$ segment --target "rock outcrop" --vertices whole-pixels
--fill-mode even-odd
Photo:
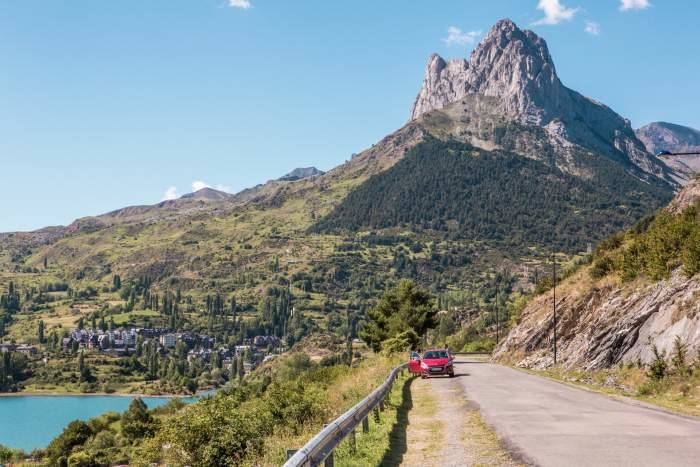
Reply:
[[[650,343],[669,354],[677,335],[687,344],[691,357],[700,351],[700,275],[687,278],[679,266],[666,281],[650,282],[639,279],[630,283],[620,283],[614,278],[593,280],[585,268],[559,285],[557,289],[557,310],[558,362],[567,367],[579,367],[589,369],[609,367],[620,362],[649,362],[652,358]],[[551,291],[533,299],[524,310],[519,323],[497,349],[494,358],[508,360],[522,367],[543,368],[552,364],[553,314],[553,295]],[[666,209],[676,214],[700,200],[700,179],[692,180],[678,195]]]
[[[603,104],[588,98],[564,86],[559,79],[546,42],[532,31],[519,29],[512,21],[506,19],[498,22],[475,49],[468,60],[460,59],[447,61],[433,53],[428,62],[422,87],[415,101],[411,114],[412,121],[472,94],[478,94],[496,99],[498,112],[521,124],[540,126],[548,131],[553,139],[578,145],[623,164],[633,165],[649,175],[663,179],[672,184],[676,183],[668,168],[647,152],[643,144],[636,136],[628,121]]]
[[[667,209],[673,213],[678,214],[693,204],[697,203],[700,199],[700,178],[694,178],[681,190],[671,202]]]

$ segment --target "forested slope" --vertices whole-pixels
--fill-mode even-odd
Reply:
[[[314,225],[312,232],[341,232],[398,227],[441,232],[450,237],[493,241],[502,246],[522,252],[532,245],[570,252],[580,251],[590,242],[594,242],[630,224],[669,199],[667,192],[657,187],[645,184],[628,174],[618,165],[602,158],[590,159],[589,168],[594,175],[586,179],[563,172],[553,165],[502,150],[488,151],[457,141],[444,141],[429,137],[411,150],[393,167],[372,177],[354,190],[328,215]]]

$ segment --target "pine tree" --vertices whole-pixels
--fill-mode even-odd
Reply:
[[[40,344],[43,344],[44,342],[44,324],[43,320],[40,320],[38,324],[38,340]]]

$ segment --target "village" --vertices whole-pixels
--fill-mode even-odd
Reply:
[[[124,327],[112,330],[90,329],[76,329],[60,340],[60,350],[65,353],[94,352],[115,357],[127,357],[140,353],[140,349],[146,344],[153,343],[157,353],[164,356],[176,351],[180,356],[185,350],[187,362],[191,364],[196,361],[205,364],[213,363],[215,358],[221,364],[221,368],[228,370],[232,368],[234,359],[241,359],[246,374],[261,363],[271,360],[285,349],[282,340],[275,336],[260,335],[244,340],[241,344],[231,346],[217,343],[215,338],[207,335],[188,332],[178,332],[165,328],[150,328]],[[31,358],[40,356],[40,349],[37,345],[9,343],[0,343],[0,352],[17,352]],[[51,355],[44,353],[42,358],[47,361]]]

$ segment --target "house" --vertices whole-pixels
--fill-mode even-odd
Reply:
[[[16,352],[21,353],[27,356],[32,356],[37,354],[38,352],[37,348],[35,346],[27,345],[20,345],[16,347]]]
[[[15,350],[17,346],[15,344],[9,343],[4,343],[0,344],[0,352],[11,352]]]
[[[72,337],[62,338],[62,348],[65,349],[72,349],[73,343],[76,342]]]
[[[282,341],[278,337],[274,336],[266,336],[260,335],[254,337],[253,341],[253,345],[259,348],[272,346],[273,347],[279,347]]]
[[[162,335],[161,335],[159,340],[161,345],[166,348],[171,348],[175,347],[177,339],[175,334],[164,334]]]

